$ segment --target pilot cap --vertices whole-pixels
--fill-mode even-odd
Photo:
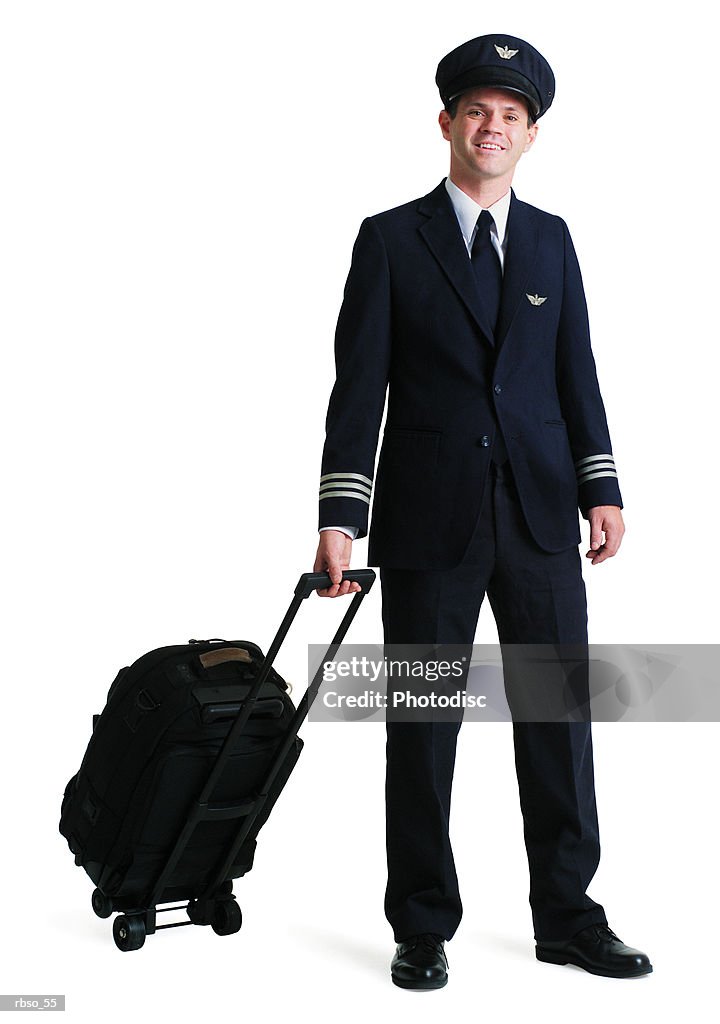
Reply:
[[[477,37],[460,45],[443,57],[438,66],[435,79],[445,108],[459,94],[473,87],[484,86],[509,89],[522,94],[529,104],[532,117],[535,121],[547,111],[553,100],[555,89],[554,75],[546,59],[530,44],[516,37],[502,34],[492,34]]]

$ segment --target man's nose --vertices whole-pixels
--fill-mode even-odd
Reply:
[[[487,115],[482,125],[482,130],[493,132],[500,132],[502,125],[502,119],[499,113],[492,112]]]

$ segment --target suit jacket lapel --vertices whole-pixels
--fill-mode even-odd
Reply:
[[[506,230],[507,242],[504,262],[502,295],[496,331],[496,343],[499,348],[510,329],[514,316],[520,303],[525,297],[528,281],[536,258],[539,233],[536,215],[528,205],[518,200],[512,190]]]
[[[429,218],[418,230],[461,298],[468,308],[490,344],[494,345],[493,333],[480,297],[467,250],[454,209],[443,180],[439,185],[421,200],[418,209]]]

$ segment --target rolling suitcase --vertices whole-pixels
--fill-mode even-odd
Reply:
[[[104,919],[121,910],[113,923],[114,942],[122,952],[140,948],[150,933],[187,924],[210,925],[220,936],[238,932],[242,923],[241,911],[232,890],[232,880],[251,870],[258,834],[295,765],[304,743],[297,733],[322,682],[322,663],[334,656],[376,574],[371,568],[343,572],[343,578],[360,584],[312,682],[296,709],[289,695],[287,684],[271,666],[303,600],[315,590],[331,585],[328,573],[303,573],[291,603],[266,656],[250,641],[205,640],[154,649],[120,670],[110,688],[103,713],[93,716],[92,736],[78,772],[68,781],[62,801],[59,829],[75,858],[96,886],[91,898],[94,912]],[[188,921],[156,925],[158,912],[187,909]],[[158,907],[161,903],[187,901],[186,906]]]

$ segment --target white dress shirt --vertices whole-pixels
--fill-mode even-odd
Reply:
[[[507,222],[511,197],[510,189],[499,199],[489,207],[483,207],[458,187],[448,176],[445,180],[445,186],[452,203],[469,256],[471,255],[472,247],[477,229],[477,221],[483,209],[488,209],[493,219],[490,233],[492,242],[498,254],[501,266],[503,269],[507,242]],[[338,530],[355,539],[358,531],[358,526],[329,526],[320,528],[319,532],[330,529]]]
[[[504,267],[504,259],[507,240],[506,231],[511,195],[510,189],[499,199],[489,207],[483,207],[459,188],[448,176],[445,180],[446,189],[452,202],[469,255],[470,255],[477,227],[477,221],[483,209],[488,209],[493,219],[493,223],[491,227],[491,239],[500,259],[501,267]]]

